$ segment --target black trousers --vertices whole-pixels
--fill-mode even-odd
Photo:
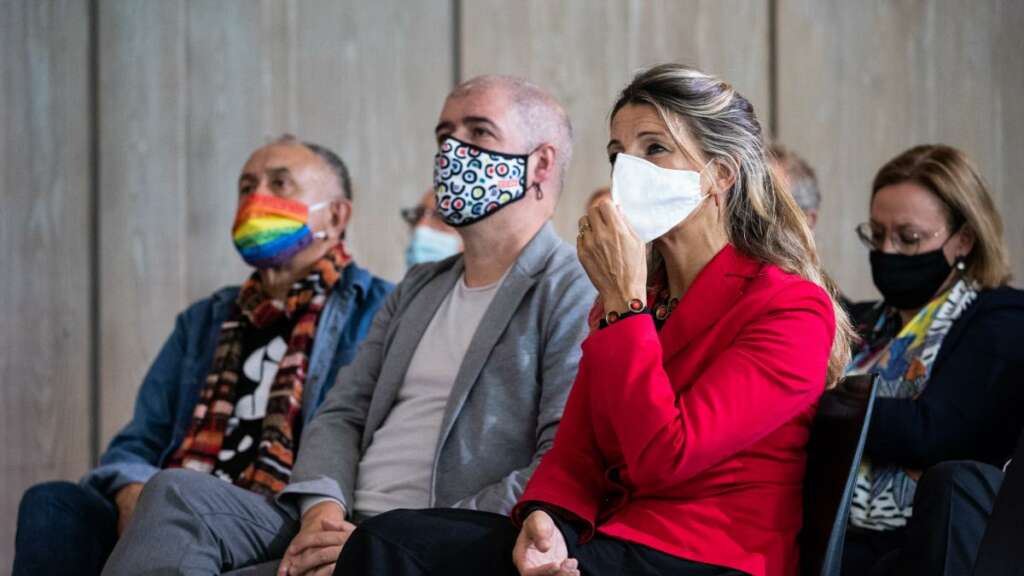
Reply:
[[[999,469],[987,464],[963,461],[941,463],[927,470],[919,482],[915,496],[913,516],[904,529],[884,532],[850,529],[844,547],[843,573],[871,576],[909,575],[948,576],[970,575],[1003,477]]]
[[[337,564],[335,576],[348,576],[386,574],[391,576],[468,575],[519,576],[512,562],[512,551],[519,531],[506,516],[483,512],[455,509],[432,509],[428,510],[397,510],[377,516],[362,523],[347,542]],[[559,522],[571,557],[576,558],[583,575],[627,574],[640,576],[670,574],[681,576],[744,576],[741,571],[694,562],[672,556],[647,547],[599,535],[583,545],[578,544],[579,536],[569,524]]]

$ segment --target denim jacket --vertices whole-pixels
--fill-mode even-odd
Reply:
[[[85,475],[81,481],[111,498],[122,487],[131,483],[143,483],[159,471],[186,435],[199,394],[211,365],[222,323],[230,313],[238,293],[239,287],[226,287],[193,304],[177,317],[174,329],[144,378],[136,400],[132,419],[113,439],[101,458],[99,466]],[[392,289],[393,285],[376,277],[354,264],[349,265],[329,296],[318,323],[303,393],[302,430],[312,418],[327,392],[334,383],[338,370],[354,358],[359,345],[369,330],[373,317]]]

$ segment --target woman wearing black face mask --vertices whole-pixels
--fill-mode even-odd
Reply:
[[[1001,466],[1011,453],[1024,420],[1024,349],[1016,341],[1024,329],[1024,293],[1006,286],[1010,276],[1001,220],[978,172],[961,151],[942,145],[915,146],[884,165],[873,182],[869,221],[857,227],[857,235],[870,249],[871,275],[884,301],[852,306],[851,314],[863,339],[852,360],[848,373],[878,372],[878,393],[863,464],[857,480],[844,559],[844,574],[948,573],[948,560],[943,550],[921,548],[922,535],[947,530],[947,526],[921,526],[923,510],[937,508],[936,502],[915,502],[918,480],[927,469],[946,460],[969,460]],[[966,529],[970,522],[951,516],[946,520]],[[915,509],[922,517],[912,520]]]

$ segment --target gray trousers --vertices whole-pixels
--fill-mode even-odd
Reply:
[[[130,524],[116,545],[103,571],[103,576],[172,575],[213,575],[238,570],[237,575],[274,574],[278,561],[299,529],[298,519],[291,512],[264,497],[227,483],[210,475],[186,470],[163,470],[146,483]]]

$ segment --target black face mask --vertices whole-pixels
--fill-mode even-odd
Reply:
[[[932,299],[949,276],[952,267],[947,261],[942,248],[936,250],[911,256],[885,253],[875,249],[869,254],[873,281],[886,303],[900,310],[913,310],[923,307]]]

